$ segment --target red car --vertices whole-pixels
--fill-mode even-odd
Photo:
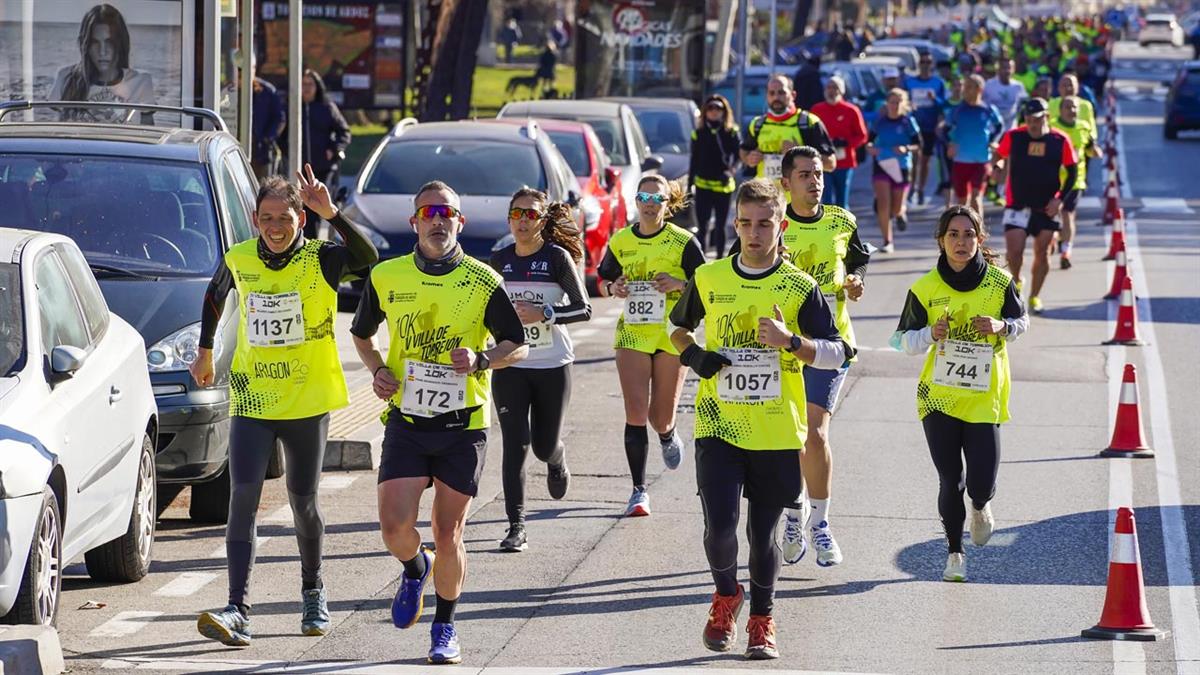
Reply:
[[[610,236],[627,222],[625,205],[621,195],[620,171],[609,163],[602,144],[592,127],[587,123],[563,120],[538,118],[538,126],[547,133],[577,178],[580,188],[581,229],[584,233],[586,256],[584,263],[587,287],[590,293],[595,293],[596,270],[605,252]],[[496,121],[523,125],[526,119],[502,119]]]

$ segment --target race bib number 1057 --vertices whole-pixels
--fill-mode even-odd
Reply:
[[[725,402],[759,402],[779,399],[781,395],[781,382],[778,350],[749,348],[738,349],[722,348],[719,352],[728,358],[732,364],[721,369],[718,375],[718,397]]]

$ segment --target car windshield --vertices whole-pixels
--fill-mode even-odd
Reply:
[[[689,152],[690,142],[690,128],[685,128],[685,121],[677,112],[669,110],[635,109],[635,114],[645,134],[653,152],[662,152],[674,154],[685,154]]]
[[[22,362],[24,353],[24,338],[23,315],[21,304],[20,277],[18,265],[10,263],[0,263],[0,372],[5,377],[9,376],[17,365]]]
[[[547,181],[540,157],[532,145],[464,139],[456,140],[401,140],[388,144],[366,178],[364,192],[370,194],[415,194],[421,186],[430,181],[441,180],[452,186],[459,194],[509,196],[525,185],[545,191]]]
[[[573,174],[578,177],[590,176],[591,169],[585,137],[582,133],[566,131],[548,131],[547,133],[556,147],[566,160]]]
[[[1193,72],[1188,75],[1179,85],[1177,92],[1178,95],[1200,98],[1200,72]]]
[[[162,277],[211,276],[221,251],[210,185],[204,168],[200,164],[98,156],[21,154],[0,154],[0,227],[18,228],[63,234],[76,242],[98,275]]]
[[[625,166],[629,164],[629,157],[626,144],[617,119],[613,118],[584,117],[580,116],[544,114],[539,112],[537,116],[542,117],[585,122],[592,126],[611,164],[619,166]]]

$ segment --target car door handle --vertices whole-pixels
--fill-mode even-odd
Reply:
[[[122,399],[123,395],[120,389],[115,386],[110,387],[110,392],[109,401],[110,405],[116,403]]]

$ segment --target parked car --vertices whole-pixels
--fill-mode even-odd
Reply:
[[[604,100],[627,104],[631,107],[649,143],[652,153],[663,158],[663,166],[657,171],[671,180],[680,180],[686,184],[690,157],[691,134],[698,124],[701,113],[694,101],[688,98],[665,98],[606,97],[594,100]]]
[[[237,340],[236,303],[227,302],[214,347],[214,362],[220,377],[212,388],[197,387],[186,370],[197,354],[203,296],[218,261],[231,246],[254,235],[252,217],[258,185],[242,150],[216,113],[195,109],[155,109],[207,120],[214,130],[99,123],[20,121],[11,113],[32,109],[38,114],[53,106],[43,103],[7,102],[0,105],[0,226],[62,234],[76,242],[94,273],[110,309],[136,329],[148,347],[146,355],[159,421],[155,452],[158,483],[191,486],[190,516],[201,522],[225,523],[228,511],[229,367]],[[267,473],[275,477],[283,471],[279,447]],[[133,111],[147,108],[130,104],[78,103]]]
[[[0,553],[0,613],[6,622],[54,625],[58,612],[62,569],[82,554],[90,576],[97,580],[132,582],[146,576],[151,560],[156,521],[154,448],[159,424],[141,336],[130,325],[110,311],[83,255],[69,238],[59,235],[0,227],[0,387],[0,529],[5,535]]]
[[[590,292],[594,292],[597,269],[612,233],[625,225],[625,207],[621,195],[620,172],[609,164],[604,148],[590,125],[582,122],[548,119],[536,119],[537,123],[552,140],[578,182],[580,193],[580,217],[585,251],[584,270],[586,285]],[[522,118],[505,118],[494,121],[522,126],[527,122]],[[505,238],[498,242],[498,248],[511,243],[511,239]]]
[[[585,122],[591,125],[604,147],[610,163],[619,170],[627,219],[632,220],[637,212],[635,201],[637,185],[644,173],[659,170],[663,165],[663,157],[651,154],[649,142],[631,107],[625,104],[608,101],[584,100],[541,100],[506,103],[497,116],[501,118],[525,118],[530,117],[572,120]]]
[[[1164,137],[1172,140],[1177,138],[1179,131],[1196,129],[1200,129],[1200,61],[1189,61],[1182,65],[1168,92],[1165,104],[1164,125]]]
[[[952,48],[928,39],[908,37],[878,39],[873,45],[879,47],[899,46],[916,48],[919,54],[930,53],[934,58],[935,63],[953,61],[954,53]]]
[[[1173,13],[1155,13],[1146,16],[1145,22],[1138,35],[1139,46],[1146,46],[1152,44],[1166,44],[1177,47],[1182,47],[1184,43],[1184,32]]]
[[[883,88],[878,68],[872,63],[859,59],[845,62],[825,62],[821,66],[822,83],[828,83],[829,78],[835,75],[840,76],[847,85],[845,97],[859,106],[871,95]]]
[[[365,230],[384,260],[413,252],[417,239],[409,220],[413,213],[415,192],[428,181],[443,180],[459,193],[467,223],[458,240],[467,254],[486,261],[497,242],[508,234],[507,201],[516,190],[526,185],[546,192],[551,200],[579,205],[580,195],[577,180],[551,139],[533,120],[523,125],[500,124],[493,120],[419,123],[411,118],[401,121],[370,153],[354,187],[345,198],[345,213]]]
[[[868,46],[864,51],[863,55],[868,57],[873,56],[893,56],[899,58],[905,69],[911,72],[916,72],[919,60],[919,52],[917,48],[911,46],[899,45],[890,45],[875,43]]]

